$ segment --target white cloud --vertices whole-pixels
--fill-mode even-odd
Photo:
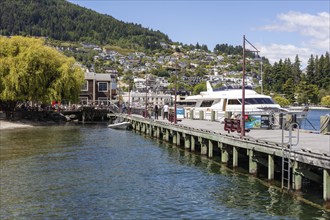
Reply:
[[[290,11],[291,12],[279,14],[277,17],[279,19],[272,24],[261,27],[260,30],[264,30],[274,32],[294,32],[300,35],[305,37],[306,41],[296,42],[295,46],[294,44],[282,45],[275,42],[270,45],[259,45],[264,49],[260,51],[262,51],[265,56],[269,58],[271,62],[277,61],[280,59],[290,58],[292,62],[297,54],[302,62],[303,67],[307,65],[307,61],[311,54],[320,55],[330,50],[330,13],[326,12],[322,12],[315,15],[305,13]]]
[[[293,45],[289,44],[285,45],[281,44],[277,44],[265,45],[257,44],[256,47],[261,51],[260,55],[263,56],[267,57],[269,59],[270,63],[278,62],[281,58],[283,60],[287,58],[289,58],[293,63],[295,60],[296,55],[298,55],[299,59],[301,62],[302,68],[306,67],[307,65],[308,60],[313,53],[309,48],[305,48],[297,47]]]
[[[330,35],[330,13],[324,12],[319,13],[316,15],[306,14],[298,12],[291,11],[287,13],[280,14],[276,17],[280,20],[274,24],[268,25],[261,27],[261,30],[275,31],[290,32],[297,32],[304,36],[308,36],[312,38],[321,39],[329,39]]]

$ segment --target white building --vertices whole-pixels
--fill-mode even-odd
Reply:
[[[169,103],[173,102],[173,98],[171,94],[158,93],[152,92],[146,92],[148,93],[142,92],[143,93],[139,92],[130,91],[132,92],[127,92],[121,93],[124,102],[128,103],[132,108],[144,108],[146,104],[146,99],[148,107],[157,105],[162,107],[165,103]]]

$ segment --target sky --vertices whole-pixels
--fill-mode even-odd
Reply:
[[[229,1],[221,0],[168,0],[164,1],[150,0],[67,0],[70,2],[103,14],[110,15],[116,19],[124,22],[140,24],[144,27],[164,33],[173,41],[185,44],[202,45],[207,45],[212,52],[216,44],[243,45],[243,36],[260,51],[259,55],[264,56],[272,63],[289,58],[293,62],[297,54],[302,64],[302,69],[306,66],[311,54],[320,56],[330,50],[330,0],[274,0],[269,1],[255,0],[233,0]],[[245,48],[250,49],[247,43]]]

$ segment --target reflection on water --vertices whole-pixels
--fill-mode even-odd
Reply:
[[[101,126],[47,127],[1,131],[0,165],[0,219],[153,219],[157,218],[176,219],[328,219],[329,215],[323,211],[312,207],[293,199],[289,196],[261,184],[254,178],[235,173],[206,158],[176,148],[155,140],[151,140],[129,131],[110,130]]]

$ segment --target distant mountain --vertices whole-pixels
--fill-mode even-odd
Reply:
[[[76,41],[100,44],[111,44],[134,49],[148,49],[152,50],[160,48],[160,42],[168,43],[172,41],[164,34],[159,31],[155,31],[145,28],[140,25],[131,23],[126,23],[118,20],[108,15],[103,15],[89,9],[84,8],[63,0],[0,0],[0,35],[14,35],[37,36],[43,36],[63,41]]]

